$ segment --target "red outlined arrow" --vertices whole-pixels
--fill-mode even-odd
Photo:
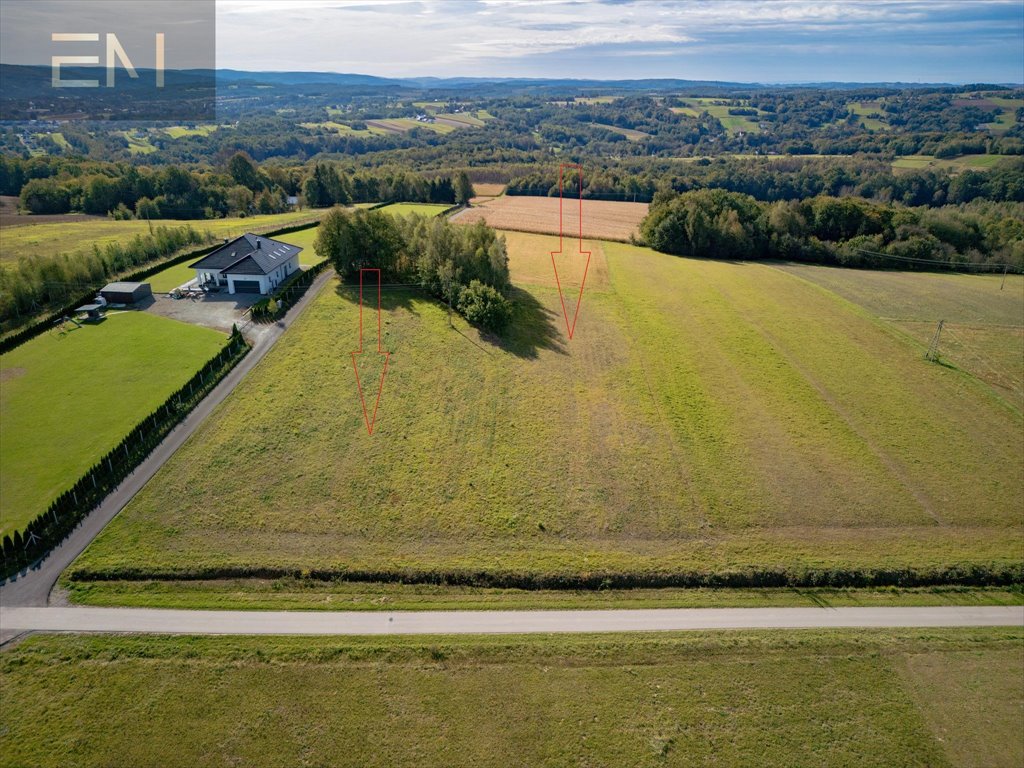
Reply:
[[[569,339],[573,338],[578,317],[587,274],[591,258],[591,252],[582,250],[582,167],[577,164],[561,164],[559,172],[559,250],[551,252],[551,258]],[[574,312],[571,323],[569,319],[555,257],[563,253],[564,224],[563,219],[563,189],[564,173],[566,168],[574,168],[578,170],[579,208],[579,226],[577,248],[577,253],[587,257]]]
[[[359,311],[359,349],[351,353],[353,366],[358,390],[368,434],[372,436],[390,356],[390,352],[384,351],[381,347],[381,278],[379,269],[360,269]],[[373,408],[372,416],[369,415],[360,378],[358,359],[363,353],[363,282],[364,274],[369,272],[376,273],[377,285],[377,353],[384,357],[384,362],[377,393]]]

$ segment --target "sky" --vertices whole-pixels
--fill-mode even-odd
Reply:
[[[147,66],[155,27],[168,30],[168,67],[208,66],[209,17],[216,16],[216,66],[253,71],[334,71],[394,77],[552,77],[604,79],[671,78],[770,83],[826,82],[1024,82],[1024,0],[215,0],[156,0],[0,0],[0,59],[5,63],[49,63],[51,53],[97,53],[89,43],[51,43],[50,32],[105,31],[118,25],[134,27],[138,66]],[[180,40],[185,38],[199,54],[195,63],[185,60],[190,54]]]
[[[1012,0],[612,0],[588,2],[560,0],[218,0],[218,66],[223,68],[352,72],[385,76],[472,76],[610,78],[673,78],[754,82],[869,81],[940,82],[1024,82],[1024,1]]]

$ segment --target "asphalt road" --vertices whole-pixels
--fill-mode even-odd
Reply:
[[[283,319],[272,325],[251,327],[253,331],[250,335],[252,350],[164,440],[60,545],[32,567],[0,584],[0,606],[46,606],[51,591],[60,575],[188,438],[210,414],[257,364],[335,273],[329,268],[316,279],[309,289]]]
[[[1024,626],[1024,606],[944,606],[936,607],[899,607],[659,609],[622,610],[329,612],[183,610],[165,609],[77,607],[0,607],[0,627],[7,638],[28,631],[144,633],[206,635],[367,635],[408,634],[495,634],[766,629]]]

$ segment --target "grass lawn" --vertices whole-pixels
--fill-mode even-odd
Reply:
[[[311,227],[306,229],[275,237],[275,239],[303,248],[299,256],[300,266],[312,266],[323,260],[315,252],[313,245],[318,229],[317,227]]]
[[[150,223],[144,220],[116,220],[91,217],[80,222],[66,221],[4,228],[2,234],[3,242],[2,263],[15,262],[20,258],[90,250],[94,242],[100,246],[110,242],[128,239],[137,234],[147,234],[150,230]],[[153,220],[152,226],[180,227],[188,224],[198,231],[207,231],[220,238],[237,236],[249,231],[262,231],[316,218],[323,215],[324,210],[297,210],[284,213],[235,218],[192,220]]]
[[[153,291],[161,293],[168,292],[196,278],[196,271],[188,267],[199,259],[190,259],[169,267],[146,279],[150,284]]]
[[[331,282],[259,366],[75,563],[77,573],[115,576],[124,568],[179,573],[262,567],[410,573],[435,572],[569,578],[581,574],[673,574],[769,568],[931,568],[954,564],[1015,564],[1021,552],[1022,416],[966,372],[925,362],[919,345],[851,302],[771,265],[680,259],[622,243],[596,243],[575,338],[567,341],[557,292],[544,265],[557,237],[509,238],[516,303],[515,325],[500,342],[458,321],[450,329],[444,307],[414,292],[394,289],[384,295],[384,345],[392,354],[374,435],[367,436],[347,351],[354,345],[359,313],[354,291]],[[567,263],[562,279],[570,288],[575,280]]]
[[[1022,632],[1018,629],[935,630],[921,631],[794,631],[532,637],[234,638],[35,635],[0,656],[5,706],[0,712],[0,752],[9,765],[47,766],[280,765],[446,765],[785,766],[1020,766],[1023,755],[1024,684],[1020,675]]]
[[[61,334],[54,329],[0,357],[0,460],[0,534],[13,532],[45,510],[51,501],[121,440],[136,423],[149,414],[223,346],[225,336],[215,331],[140,312],[112,312],[104,321]]]

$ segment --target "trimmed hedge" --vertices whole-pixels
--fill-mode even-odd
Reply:
[[[280,286],[274,294],[253,304],[250,310],[250,316],[253,322],[264,323],[274,322],[288,311],[306,291],[318,274],[331,265],[329,260],[324,260],[305,270],[301,270],[290,277]]]
[[[73,569],[68,573],[71,581],[124,581],[175,580],[190,581],[247,578],[269,579],[292,578],[324,581],[373,582],[545,590],[581,590],[682,587],[691,588],[844,587],[920,587],[944,585],[975,586],[1012,586],[1024,583],[1024,564],[962,563],[925,569],[905,568],[754,568],[721,571],[548,573],[480,570],[360,569],[291,569],[287,568],[232,566],[172,569],[155,569],[124,567],[94,571],[87,568]]]
[[[248,352],[250,348],[236,328],[223,349],[156,410],[136,425],[120,443],[89,470],[67,491],[56,498],[45,512],[36,517],[21,531],[4,537],[0,557],[0,576],[6,578],[40,559],[67,537],[76,526],[122,482]]]

